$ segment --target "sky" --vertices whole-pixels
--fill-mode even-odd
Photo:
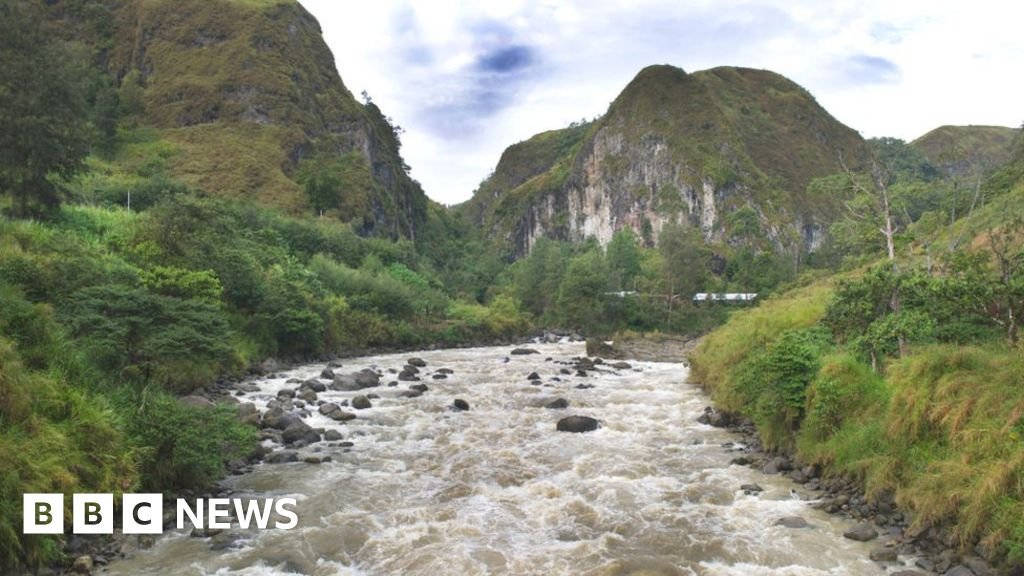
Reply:
[[[1008,0],[791,0],[787,1],[673,0],[504,0],[499,2],[374,0],[368,1],[299,0],[319,21],[345,85],[358,97],[364,92],[404,130],[402,155],[430,198],[448,205],[465,201],[494,168],[505,148],[542,131],[561,128],[574,121],[599,117],[638,71],[651,64],[670,64],[691,72],[726,65],[767,69],[783,74],[809,90],[832,115],[866,137],[891,136],[911,140],[941,125],[989,124],[1018,127],[1024,120],[1024,6]]]

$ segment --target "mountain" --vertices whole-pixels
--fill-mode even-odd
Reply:
[[[864,164],[866,146],[859,134],[830,116],[806,90],[776,72],[724,66],[691,74],[673,66],[659,65],[643,69],[616,98],[604,116],[593,122],[540,134],[506,149],[493,174],[460,209],[477,223],[508,242],[513,255],[522,256],[542,236],[578,241],[592,235],[605,244],[619,228],[630,226],[649,243],[656,243],[659,229],[672,220],[699,228],[707,242],[727,241],[733,228],[728,215],[745,206],[752,208],[768,242],[777,249],[796,246],[812,249],[822,240],[822,229],[833,209],[807,196],[806,188],[811,179],[841,171],[843,161],[852,169]]]
[[[985,173],[994,171],[1010,160],[1014,145],[1021,133],[1020,129],[998,126],[954,126],[946,125],[935,129],[914,140],[911,145],[923,153],[930,163],[947,176],[956,176],[971,171],[973,166],[979,166]]]
[[[122,111],[138,124],[121,145],[120,159],[130,163],[134,154],[154,148],[154,139],[162,144],[161,159],[171,176],[213,194],[248,198],[298,214],[322,209],[344,220],[351,220],[362,233],[412,237],[425,217],[427,200],[418,184],[410,178],[399,152],[398,132],[373,103],[360,104],[343,83],[316,19],[295,0],[61,0],[47,3],[48,19],[55,32],[85,45],[95,53],[94,60],[116,80]],[[334,174],[326,197],[311,198],[299,181],[317,170]]]

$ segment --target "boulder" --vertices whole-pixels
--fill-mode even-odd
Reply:
[[[529,348],[516,348],[509,353],[512,355],[526,355],[539,354],[539,351]]]
[[[282,438],[285,444],[295,444],[299,443],[310,444],[320,441],[320,434],[304,422],[300,420],[296,420],[290,424],[282,433]]]
[[[843,537],[860,542],[864,542],[872,540],[878,537],[878,534],[870,525],[862,523],[844,532]]]
[[[757,484],[744,484],[740,486],[740,489],[746,493],[750,494],[762,492],[764,489]]]
[[[531,372],[527,377],[527,379],[533,381],[542,379],[541,378],[541,376],[536,372]]]
[[[789,528],[796,529],[810,528],[811,526],[804,518],[797,516],[790,516],[778,519],[773,525]]]
[[[364,395],[359,395],[352,398],[351,403],[351,407],[355,409],[360,410],[372,408],[372,404],[368,397]]]
[[[456,411],[466,411],[470,410],[470,406],[465,400],[456,398],[453,402],[451,407]]]
[[[418,381],[421,379],[416,375],[419,371],[408,370],[412,367],[407,367],[401,371],[397,377],[399,381]]]
[[[453,370],[449,368],[441,368],[436,371],[436,373],[441,374],[450,375],[454,374],[454,370]]]
[[[354,414],[342,410],[340,406],[334,403],[327,403],[320,406],[318,409],[321,414],[336,421],[347,421],[357,418]]]
[[[544,405],[545,408],[550,409],[564,409],[568,408],[569,404],[568,400],[564,398],[558,398]]]
[[[405,398],[416,398],[422,396],[423,392],[417,389],[409,389],[401,392],[398,396]]]
[[[620,361],[612,364],[612,368],[619,370],[628,370],[632,369],[632,365],[627,362]]]
[[[276,396],[279,400],[284,401],[287,399],[293,399],[296,395],[296,391],[292,389],[286,389],[282,389],[277,392]]]
[[[409,386],[409,389],[418,391],[422,393],[429,391],[429,389],[426,384],[414,384]]]
[[[320,374],[320,378],[328,380],[333,380],[335,376],[333,369],[329,367],[325,367]]]
[[[333,429],[330,429],[325,432],[324,436],[324,440],[331,442],[339,441],[343,439],[343,435],[338,431]]]
[[[448,375],[440,373],[436,373],[432,375],[432,379],[437,380],[442,380],[447,379]]]
[[[573,415],[563,418],[558,421],[556,425],[556,430],[564,432],[581,433],[593,431],[599,428],[600,424],[596,419],[586,416]]]
[[[331,386],[333,390],[344,391],[355,391],[367,388],[376,387],[380,385],[380,376],[369,368],[346,375],[336,375]]]
[[[411,366],[419,368],[426,367],[427,363],[422,359],[418,357],[412,357],[407,360],[407,364]]]
[[[309,403],[313,403],[317,401],[318,397],[317,393],[313,390],[307,387],[304,387],[299,389],[297,396],[304,402]]]
[[[324,383],[316,379],[311,379],[303,382],[302,385],[307,388],[317,393],[322,393],[326,391],[327,387]],[[331,379],[333,381],[333,375]]]
[[[266,411],[262,416],[260,424],[262,428],[270,428],[278,430],[284,430],[293,423],[300,420],[297,416],[286,412],[280,407],[275,407]]]
[[[260,415],[255,405],[249,401],[245,403],[239,403],[237,410],[237,417],[240,422],[247,424],[258,425],[260,421]]]

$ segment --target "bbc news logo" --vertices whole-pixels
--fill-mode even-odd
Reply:
[[[297,502],[294,498],[269,499],[199,498],[192,506],[184,499],[176,499],[176,529],[185,529],[187,520],[196,529],[230,529],[232,512],[241,529],[253,527],[260,529],[274,528],[287,530],[297,527],[298,518],[293,509]],[[74,494],[72,498],[72,533],[77,534],[112,534],[114,530],[115,507],[113,493]],[[23,534],[64,534],[64,495],[59,493],[28,493],[23,495]],[[122,530],[124,534],[161,534],[163,530],[163,499],[161,494],[123,494],[122,499]],[[278,517],[271,525],[271,519],[275,512]]]

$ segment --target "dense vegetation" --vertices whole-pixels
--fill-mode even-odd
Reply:
[[[858,186],[866,196],[854,201],[859,216],[836,225],[856,233],[833,237],[863,239],[845,243],[846,272],[806,281],[803,287],[786,292],[755,309],[737,314],[705,340],[693,359],[695,375],[725,409],[746,413],[756,422],[765,444],[822,466],[826,473],[862,480],[869,494],[894,493],[898,503],[911,513],[915,527],[947,526],[965,549],[978,543],[1000,562],[1024,566],[1024,460],[1021,383],[1024,368],[1019,325],[1024,303],[1024,181],[1019,176],[1024,157],[1018,146],[1015,160],[973,190],[957,191],[954,181],[940,181],[895,141],[876,143],[902,171],[878,182],[886,188],[900,224],[895,240],[895,258],[878,258],[885,245],[873,208],[884,190],[872,185]]]

